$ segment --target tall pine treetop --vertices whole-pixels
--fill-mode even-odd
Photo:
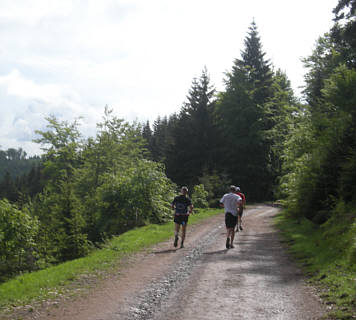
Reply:
[[[194,115],[194,113],[203,113],[207,111],[212,103],[213,98],[215,93],[215,89],[213,85],[210,84],[210,78],[206,67],[205,66],[199,79],[195,78],[193,79],[191,87],[187,96],[187,102],[185,102],[182,108],[182,112],[187,114]]]
[[[265,90],[272,84],[273,73],[270,61],[265,58],[265,53],[263,50],[256,23],[253,21],[250,26],[246,37],[244,41],[244,47],[241,51],[241,59],[235,59],[233,68],[231,74],[228,75],[227,85],[232,80],[237,73],[243,72],[250,83],[255,87],[263,91],[257,94],[258,103],[262,103],[270,94]]]
[[[262,46],[260,38],[258,33],[258,29],[254,20],[250,26],[248,31],[247,36],[244,41],[244,46],[245,44],[244,50],[241,51],[241,55],[242,59],[241,62],[246,66],[248,65],[257,71],[257,72],[264,68],[269,68],[269,61],[264,59],[265,54],[262,50]]]
[[[259,35],[257,26],[254,20],[252,22],[246,37],[244,41],[244,48],[241,52],[241,60],[236,60],[235,64],[241,69],[243,69],[249,81],[257,90],[255,93],[255,102],[262,105],[271,94],[269,89],[271,86],[273,79],[273,73],[270,61],[264,57],[267,53],[263,52],[262,45]]]

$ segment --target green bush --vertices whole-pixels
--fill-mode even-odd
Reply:
[[[98,188],[97,199],[99,213],[98,215],[97,228],[101,234],[112,235],[117,235],[135,227],[144,225],[148,223],[160,223],[165,221],[169,218],[171,213],[170,204],[174,196],[174,185],[165,175],[164,170],[161,164],[146,160],[138,160],[133,167],[128,167],[119,174],[113,175],[108,174],[105,178],[105,182]]]
[[[333,248],[338,255],[344,256],[349,265],[355,265],[356,261],[356,209],[353,204],[347,204],[342,201],[338,201],[331,217],[327,222],[322,225],[323,237],[328,240],[333,242]],[[337,242],[332,240],[337,239]]]
[[[18,273],[19,271],[30,270],[35,267],[35,263],[34,256],[36,248],[36,244],[34,240],[38,231],[39,225],[37,219],[32,218],[26,210],[20,211],[5,199],[0,201],[0,280],[4,280],[11,275]]]
[[[226,187],[232,183],[229,177],[225,173],[219,174],[215,171],[212,173],[206,173],[201,177],[199,178],[199,182],[204,185],[204,190],[208,192],[207,200],[208,202],[208,206],[212,208],[219,208],[219,200],[221,199],[222,195],[226,193]]]
[[[199,184],[199,185],[194,186],[192,196],[192,202],[194,206],[194,207],[201,208],[207,208],[208,206],[208,200],[207,202],[208,193],[205,189],[203,184]]]

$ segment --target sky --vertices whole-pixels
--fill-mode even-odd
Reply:
[[[58,120],[72,122],[80,116],[80,129],[84,137],[95,136],[97,123],[101,122],[106,104],[113,110],[115,115],[128,121],[152,122],[159,116],[168,116],[180,110],[194,78],[199,78],[203,69],[207,68],[211,81],[218,91],[224,89],[223,81],[225,73],[231,70],[234,59],[239,58],[251,21],[256,21],[264,52],[275,68],[283,70],[290,80],[297,96],[300,92],[305,72],[301,58],[309,56],[315,46],[315,41],[332,27],[332,10],[339,1],[331,0],[177,0],[0,0],[0,149],[21,148],[29,155],[41,154],[40,146],[32,141],[37,137],[34,130],[46,130],[46,116],[55,115]]]

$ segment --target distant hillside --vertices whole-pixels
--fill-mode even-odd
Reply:
[[[29,173],[33,166],[40,163],[40,157],[38,156],[31,157],[27,157],[27,153],[20,148],[16,150],[16,149],[11,148],[5,151],[0,149],[0,181],[5,175],[7,171],[13,179],[24,174]]]

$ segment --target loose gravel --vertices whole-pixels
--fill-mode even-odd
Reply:
[[[172,295],[184,289],[187,280],[200,260],[204,252],[211,244],[215,242],[217,237],[223,232],[222,226],[219,226],[211,231],[199,240],[194,248],[187,252],[187,254],[178,261],[170,272],[160,279],[153,279],[151,284],[137,297],[137,304],[130,307],[130,312],[122,318],[123,315],[120,315],[120,319],[130,320],[134,319],[143,320],[153,319],[154,315],[158,312],[162,310],[164,302]]]

